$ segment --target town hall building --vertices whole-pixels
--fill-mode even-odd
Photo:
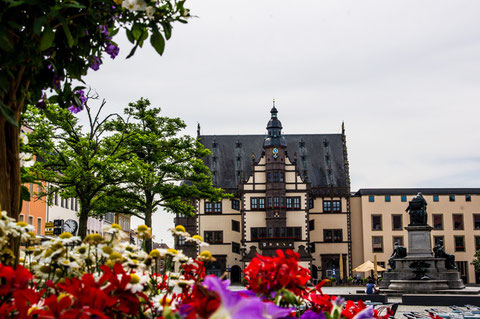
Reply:
[[[232,282],[239,282],[244,268],[257,253],[268,256],[274,255],[277,249],[291,249],[299,253],[302,266],[311,270],[313,278],[338,276],[341,271],[344,278],[351,274],[352,264],[352,254],[350,220],[350,182],[345,131],[343,126],[340,134],[282,134],[282,128],[277,109],[273,106],[267,126],[267,134],[249,135],[201,135],[199,129],[198,137],[203,145],[211,151],[211,155],[203,159],[212,172],[213,185],[233,194],[233,198],[214,203],[202,199],[196,201],[196,213],[194,217],[176,216],[175,225],[184,225],[190,233],[200,235],[211,245],[207,248],[217,260],[207,265],[207,273],[220,275],[229,270]],[[191,256],[199,254],[196,247],[180,238],[175,245]]]

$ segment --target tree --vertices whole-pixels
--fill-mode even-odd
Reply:
[[[104,133],[106,128],[105,123],[118,114],[112,114],[103,119],[100,118],[100,113],[105,103],[104,100],[96,113],[92,113],[87,100],[85,106],[90,126],[84,131],[77,118],[70,112],[56,105],[50,104],[43,111],[33,107],[25,114],[25,125],[32,128],[32,132],[28,134],[30,151],[39,158],[30,169],[30,174],[38,180],[49,182],[48,196],[55,192],[66,198],[73,197],[77,198],[80,203],[78,235],[84,238],[86,234],[88,217],[97,214],[102,214],[103,203],[108,197],[113,195],[112,187],[123,182],[125,177],[122,173],[126,169],[121,167],[125,154],[122,145],[126,137],[119,132],[115,140],[105,138]]]
[[[48,102],[57,104],[62,108],[67,108],[74,112],[78,112],[84,107],[82,86],[75,86],[76,81],[81,81],[89,69],[98,70],[105,54],[114,59],[120,50],[113,39],[120,29],[125,29],[129,41],[134,44],[129,57],[149,38],[151,44],[160,55],[164,52],[165,40],[171,38],[173,22],[186,22],[185,18],[189,16],[189,10],[184,7],[185,0],[67,0],[63,1],[45,0],[3,0],[0,5],[0,179],[0,207],[8,212],[9,216],[18,219],[21,198],[20,193],[19,122],[26,105],[31,104],[45,109],[47,102],[46,90],[54,91],[48,98]]]
[[[185,127],[185,123],[179,118],[161,117],[159,108],[150,108],[149,100],[141,99],[134,103],[130,103],[124,112],[128,117],[126,121],[116,120],[111,121],[112,128],[117,131],[115,138],[119,140],[126,136],[124,145],[127,152],[133,155],[125,166],[127,182],[121,185],[121,193],[107,206],[114,212],[134,215],[144,220],[147,226],[152,227],[152,215],[161,207],[171,212],[178,213],[190,214],[194,211],[193,198],[208,198],[215,201],[228,196],[221,189],[212,187],[211,172],[204,164],[201,158],[210,154],[199,141],[189,136],[179,136],[179,131]],[[153,245],[150,238],[146,243],[146,250],[150,251]]]

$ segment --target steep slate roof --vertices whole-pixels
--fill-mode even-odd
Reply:
[[[302,177],[305,178],[304,170],[307,170],[308,180],[312,187],[347,187],[343,143],[341,134],[293,134],[284,136],[287,143],[287,155],[293,163],[295,153],[297,153],[297,167]],[[239,180],[236,172],[243,171],[245,181],[252,173],[252,152],[257,163],[260,159],[263,151],[263,142],[266,135],[204,135],[200,137],[201,143],[213,153],[209,156],[203,159],[205,164],[215,173],[214,182],[216,186],[226,189],[237,189]],[[328,143],[328,152],[331,162],[330,166],[327,165],[325,141]],[[333,185],[328,184],[327,179],[329,170],[331,170]],[[303,166],[303,156],[305,157],[306,167]],[[237,157],[240,157],[240,165],[237,164]]]
[[[480,188],[397,188],[393,189],[387,188],[374,188],[370,189],[360,189],[354,194],[355,196],[370,195],[417,195],[419,191],[424,195],[459,195],[480,194]]]

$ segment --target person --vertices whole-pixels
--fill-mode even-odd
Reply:
[[[366,294],[376,294],[380,292],[374,283],[373,279],[369,279],[366,285]]]

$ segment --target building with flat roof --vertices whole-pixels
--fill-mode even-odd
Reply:
[[[409,223],[409,216],[405,211],[411,199],[421,192],[427,202],[428,224],[433,227],[432,233],[432,248],[441,241],[443,242],[447,253],[455,255],[456,264],[465,283],[480,283],[480,275],[476,273],[472,263],[474,254],[480,247],[480,188],[386,188],[382,189],[359,189],[351,198],[351,211],[353,259],[354,268],[367,260],[373,261],[375,254],[379,264],[385,268],[392,253],[395,241],[408,248],[408,235],[405,228]]]

